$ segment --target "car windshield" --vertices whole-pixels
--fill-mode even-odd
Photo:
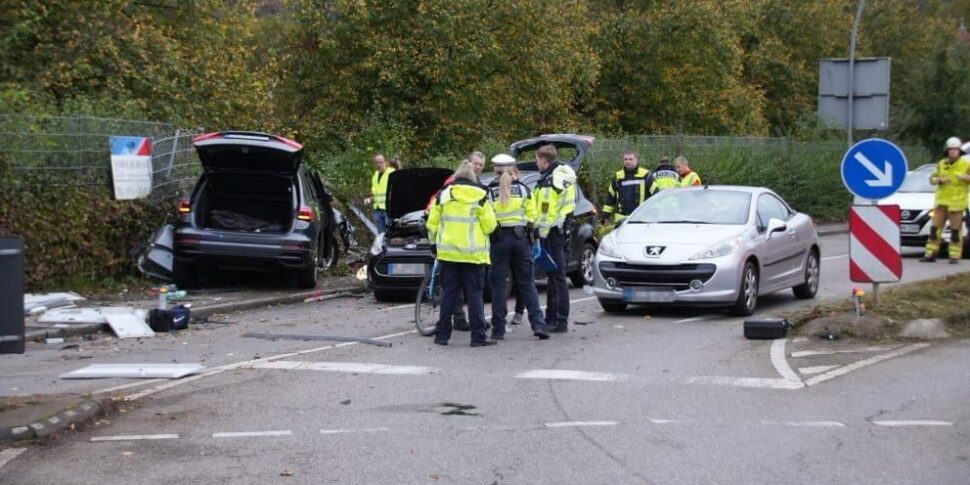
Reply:
[[[740,225],[747,223],[749,217],[751,196],[748,192],[724,190],[684,190],[675,189],[665,191],[650,198],[630,216],[629,223],[711,224]]]
[[[909,172],[900,187],[899,192],[910,193],[931,193],[935,192],[935,187],[928,182],[933,169],[923,169]]]

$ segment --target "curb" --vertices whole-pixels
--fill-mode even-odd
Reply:
[[[25,423],[21,425],[6,427],[0,427],[0,442],[6,442],[39,439],[47,438],[74,425],[78,425],[96,417],[104,415],[106,408],[101,403],[91,400],[85,400],[72,407],[47,418],[31,423]]]
[[[366,289],[362,286],[352,286],[325,290],[321,289],[308,290],[276,296],[251,299],[194,307],[190,310],[193,317],[206,317],[216,314],[243,311],[268,306],[301,303],[310,298],[317,298],[344,293],[357,294],[364,293]],[[27,341],[42,342],[47,338],[62,338],[90,334],[109,329],[106,324],[73,324],[69,326],[58,328],[46,328],[27,331],[25,337]]]
[[[816,231],[819,236],[827,236],[832,235],[845,234],[849,232],[849,229],[847,225],[833,225],[835,226],[822,227],[818,227]]]

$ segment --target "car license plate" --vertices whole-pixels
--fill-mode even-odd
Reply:
[[[900,229],[901,233],[911,234],[915,234],[919,232],[921,228],[919,224],[901,224]]]
[[[671,303],[675,301],[675,294],[673,290],[649,290],[630,288],[624,288],[624,301],[632,303]]]
[[[426,272],[426,264],[394,264],[392,263],[388,265],[388,271],[390,275],[424,275]]]

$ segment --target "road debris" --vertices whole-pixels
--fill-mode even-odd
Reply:
[[[135,378],[156,379],[161,378],[176,379],[197,373],[206,368],[200,364],[169,364],[147,363],[138,363],[134,364],[95,364],[60,375],[60,379],[125,378]]]
[[[255,338],[275,340],[327,341],[348,342],[356,342],[369,344],[384,347],[392,347],[392,343],[375,339],[359,337],[333,336],[311,335],[285,334],[246,333],[241,336],[247,338]]]

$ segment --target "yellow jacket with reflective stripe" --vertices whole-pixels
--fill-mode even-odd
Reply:
[[[962,157],[951,163],[947,159],[943,159],[938,162],[936,167],[931,176],[946,179],[949,183],[937,185],[935,196],[935,203],[939,206],[947,206],[949,211],[962,211],[966,209],[968,205],[968,184],[960,180],[957,176],[970,174],[970,161]]]
[[[533,225],[536,220],[536,211],[534,203],[530,198],[530,190],[526,185],[518,181],[512,182],[510,196],[507,204],[501,204],[499,192],[499,183],[497,179],[488,186],[489,196],[493,206],[498,226],[503,227],[509,227]]]
[[[389,175],[396,170],[392,167],[388,167],[382,172],[375,171],[372,177],[371,185],[372,207],[376,210],[386,210],[386,198]]]
[[[442,261],[478,264],[490,264],[490,249],[488,235],[494,231],[497,224],[492,204],[488,199],[486,189],[463,178],[446,187],[437,195],[429,213],[426,225],[430,239],[436,246],[438,259]]]
[[[557,163],[544,171],[531,196],[537,215],[536,225],[539,229],[540,237],[547,237],[552,228],[557,227],[561,228],[567,217],[574,213],[576,202],[576,175],[571,167]]]
[[[680,181],[680,186],[683,187],[698,186],[702,185],[701,179],[697,173],[693,171],[689,171],[687,175],[683,176]]]
[[[603,207],[603,212],[608,214],[612,213],[616,221],[629,214],[647,198],[647,190],[646,181],[650,172],[646,168],[638,167],[630,174],[624,169],[618,170],[609,185],[606,203]]]

